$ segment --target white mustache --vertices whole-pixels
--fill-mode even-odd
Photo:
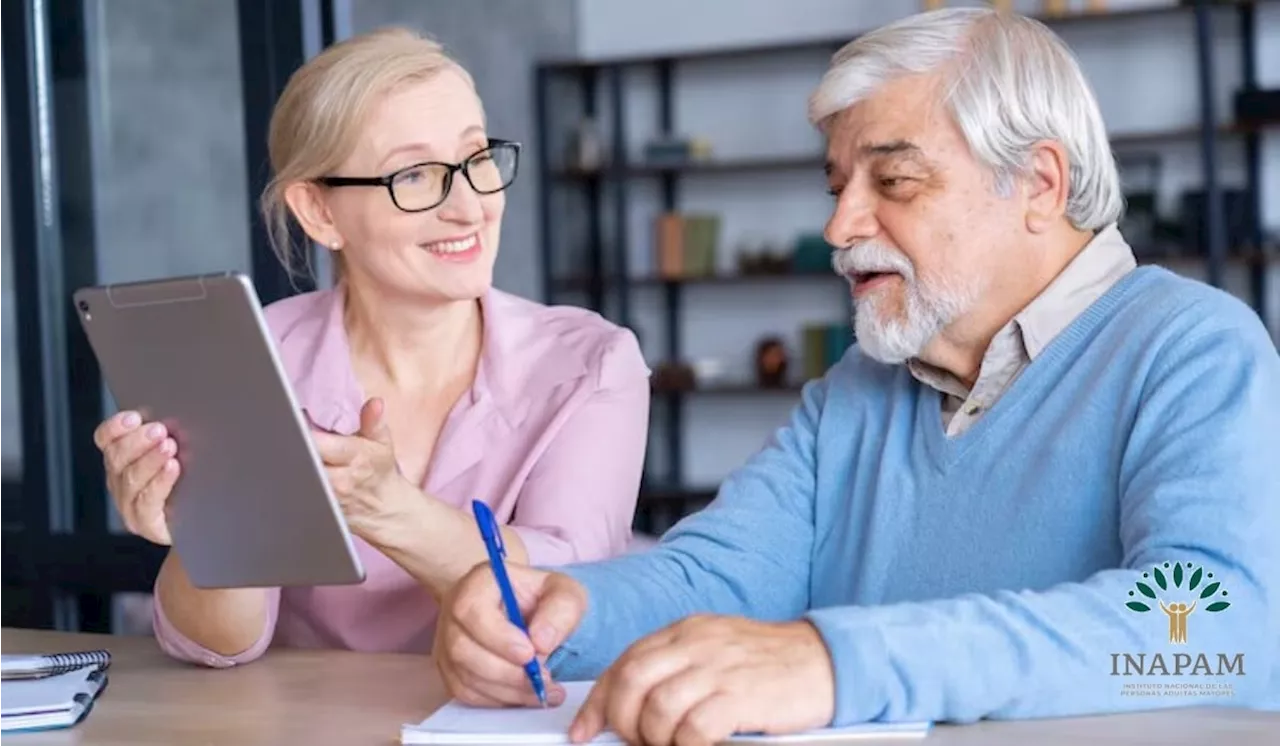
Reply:
[[[891,272],[901,274],[907,281],[914,280],[914,269],[910,261],[900,252],[883,244],[872,242],[866,242],[847,249],[837,249],[832,252],[832,265],[835,272],[846,277],[858,274]]]

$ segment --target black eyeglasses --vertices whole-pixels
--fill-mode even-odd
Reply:
[[[490,138],[487,147],[473,154],[461,163],[425,162],[414,164],[382,177],[348,177],[334,176],[317,178],[316,182],[331,187],[356,186],[381,186],[387,189],[394,205],[404,212],[419,212],[431,209],[443,203],[450,193],[455,172],[461,172],[476,193],[486,195],[503,191],[513,183],[517,174],[521,143]]]

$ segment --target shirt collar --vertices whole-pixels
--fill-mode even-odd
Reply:
[[[1015,317],[1014,321],[1020,330],[1028,358],[1033,361],[1050,342],[1091,305],[1109,290],[1111,286],[1136,266],[1136,259],[1130,247],[1115,225],[1111,224],[1100,231],[1044,290]]]
[[[491,288],[480,299],[483,324],[482,350],[473,384],[465,395],[468,407],[495,409],[511,427],[518,425],[528,413],[530,405],[556,384],[586,374],[586,363],[577,357],[548,355],[545,346],[551,343],[552,335],[540,333],[531,303]],[[356,377],[351,362],[349,342],[344,323],[345,289],[341,284],[326,293],[313,314],[289,331],[311,347],[303,358],[308,362],[296,374],[294,389],[299,405],[314,424],[326,429],[349,434],[359,430],[359,413],[367,397]]]
[[[1115,224],[1109,224],[1095,235],[1051,283],[998,332],[984,357],[984,361],[994,354],[1009,354],[1012,350],[1025,355],[1028,361],[1035,359],[1051,341],[1115,283],[1136,266],[1135,255]],[[970,393],[969,387],[948,371],[938,368],[918,359],[910,359],[906,365],[916,379],[946,394],[965,399]]]

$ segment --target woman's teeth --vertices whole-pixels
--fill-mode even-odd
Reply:
[[[466,238],[457,240],[436,242],[427,244],[425,248],[429,251],[436,253],[447,254],[452,254],[464,252],[474,247],[477,239],[475,235],[471,235]]]

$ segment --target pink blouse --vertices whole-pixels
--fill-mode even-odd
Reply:
[[[488,502],[497,518],[520,534],[532,564],[544,565],[595,560],[624,552],[629,540],[647,441],[650,374],[633,334],[587,310],[571,307],[548,307],[492,289],[482,301],[485,340],[473,387],[458,402],[444,424],[423,488],[426,493],[462,509],[474,498]],[[368,576],[361,585],[270,589],[267,623],[255,645],[232,657],[218,655],[186,638],[166,619],[158,592],[153,605],[153,625],[161,648],[176,658],[217,668],[257,659],[270,644],[375,651],[430,652],[438,609],[430,594],[410,574],[356,536],[355,544]],[[353,372],[343,320],[343,292],[324,290],[286,298],[265,308],[267,322],[300,406],[316,424],[339,432],[356,433],[365,396]]]

